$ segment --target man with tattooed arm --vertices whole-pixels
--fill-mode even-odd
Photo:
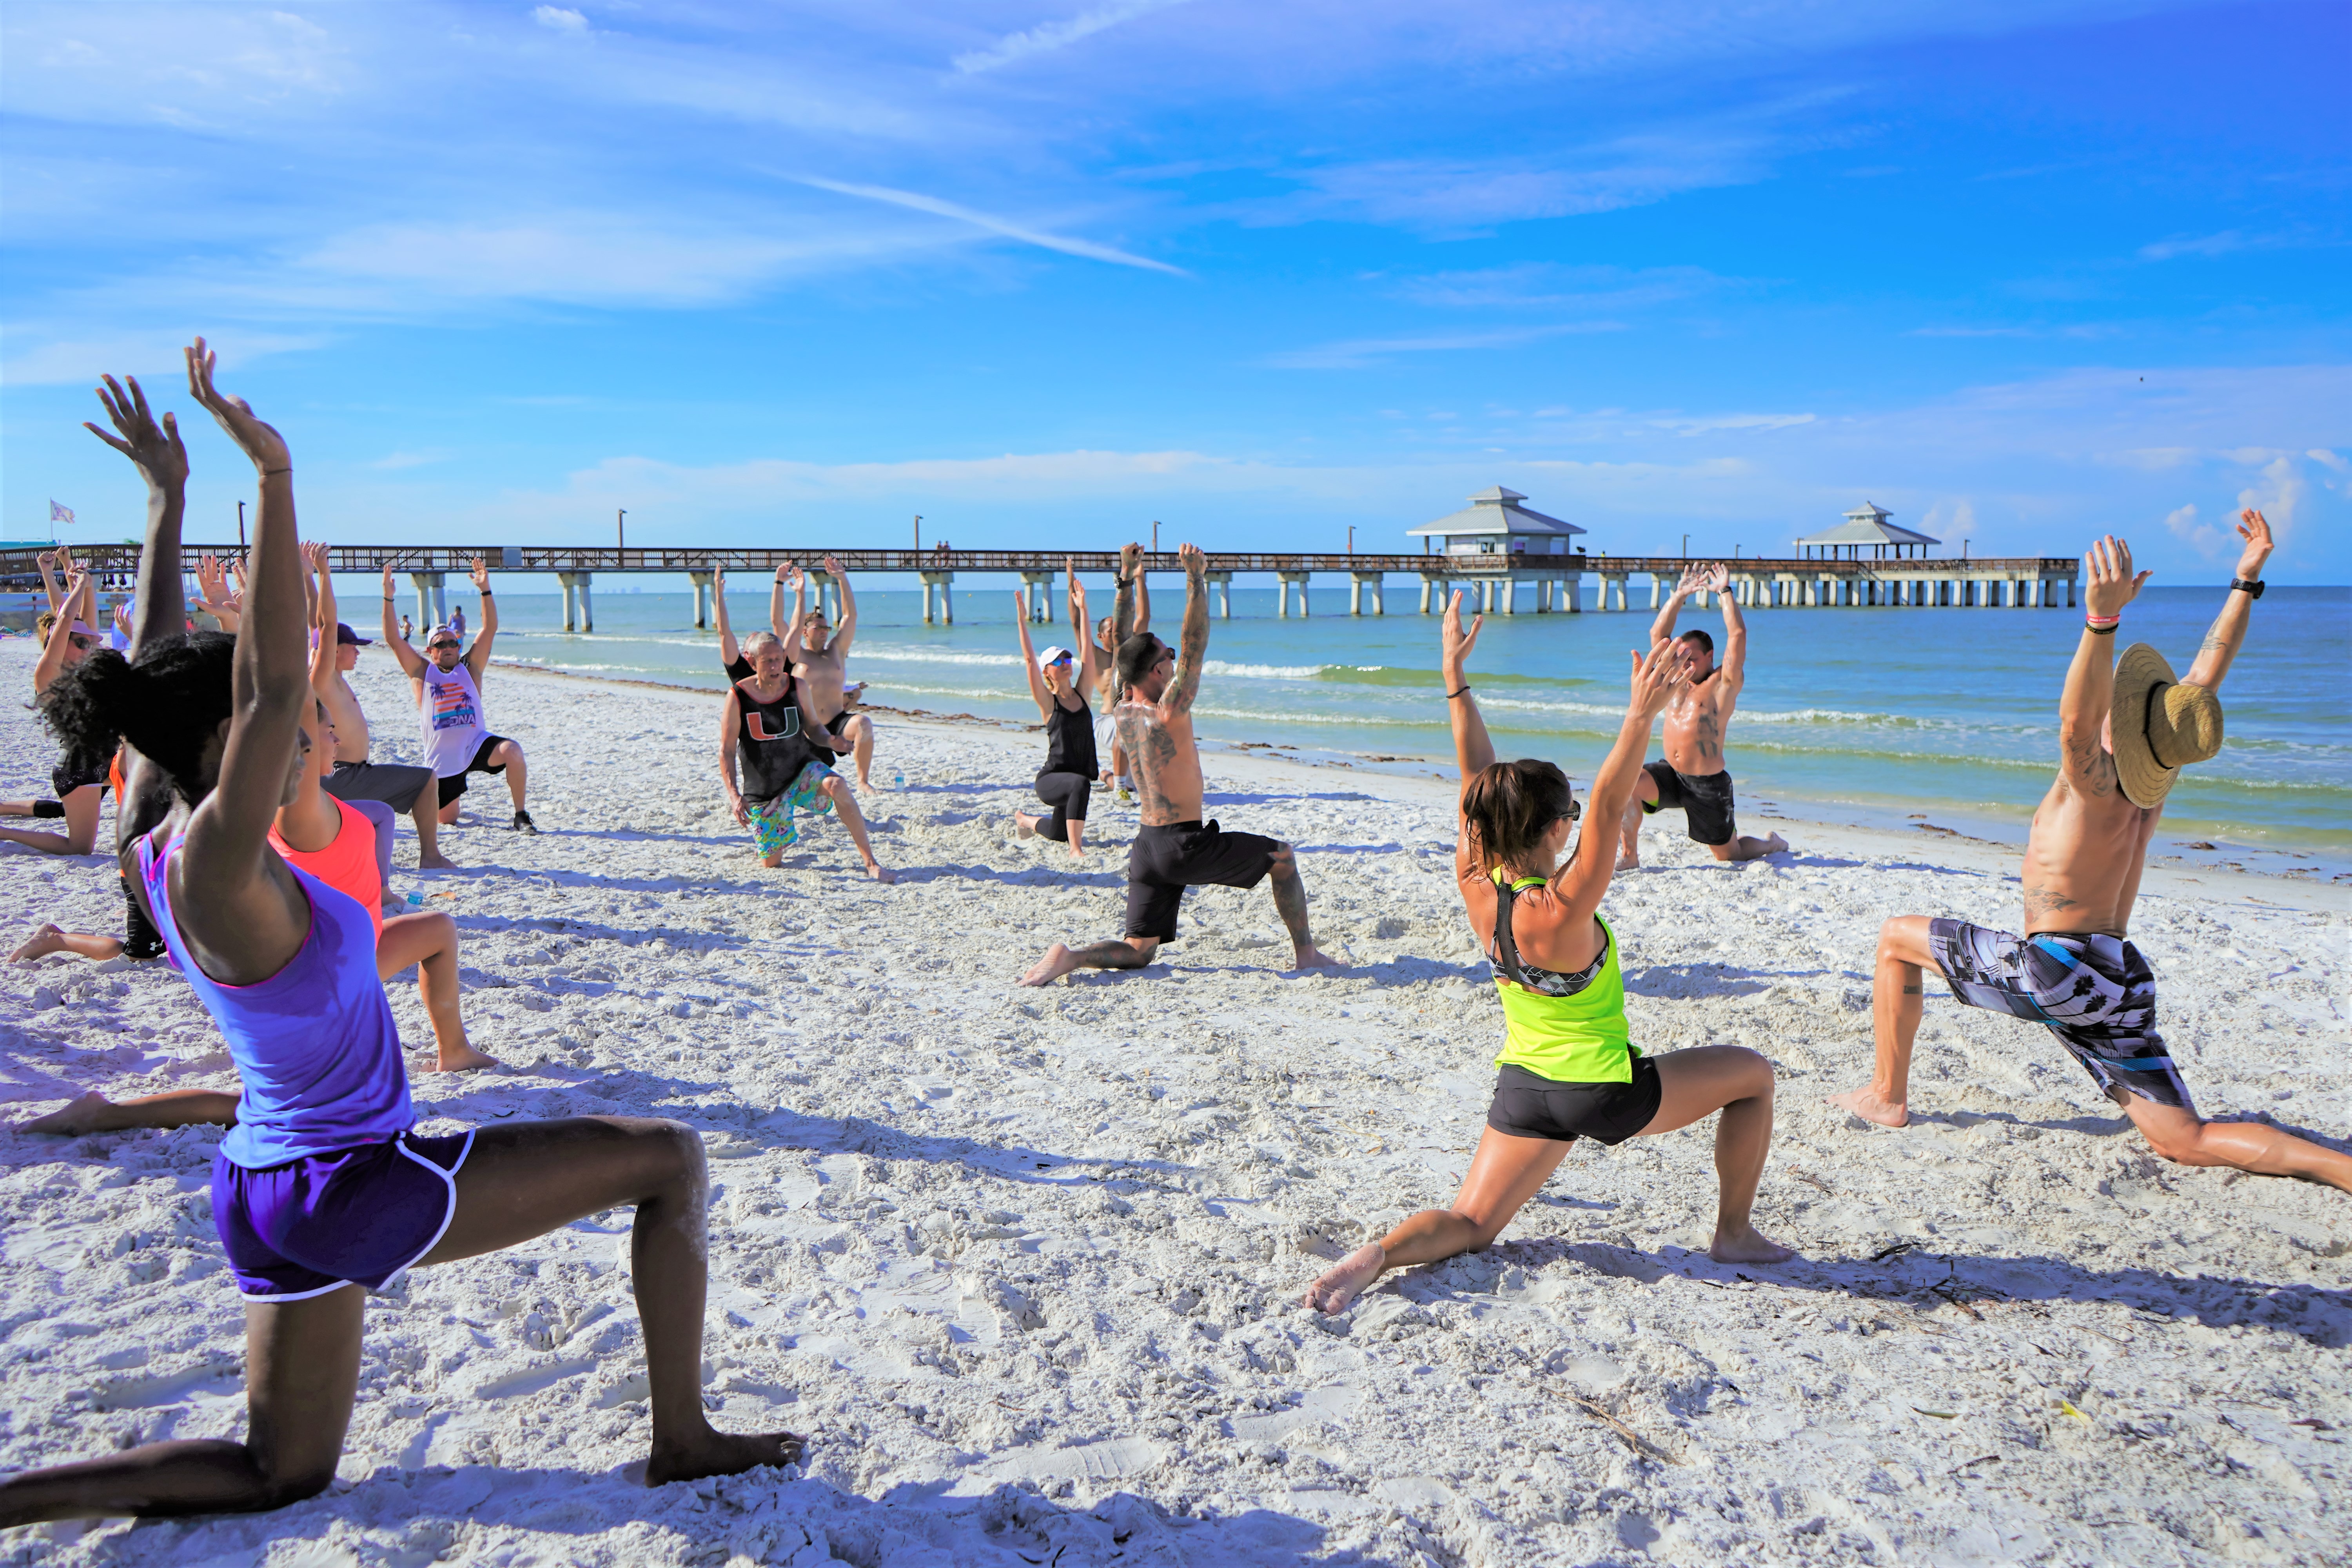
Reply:
[[[1885,922],[1877,951],[1873,998],[1876,1063],[1873,1082],[1833,1097],[1829,1102],[1888,1128],[1907,1123],[1907,1074],[1923,1005],[1922,968],[1932,964],[1948,983],[1955,1000],[2045,1025],[2105,1094],[2116,1100],[2158,1156],[2178,1163],[2315,1180],[2352,1193],[2352,1158],[2259,1122],[2203,1121],[2155,1026],[2156,994],[2149,965],[2126,936],[2150,840],[2180,767],[2215,756],[2222,742],[2222,716],[2216,692],[2245,636],[2273,542],[2266,520],[2248,509],[2237,529],[2245,544],[2223,606],[2187,677],[2179,681],[2151,646],[2133,645],[2117,662],[2112,652],[2122,613],[2150,574],[2134,574],[2128,544],[2108,535],[2085,556],[2086,621],[2060,699],[2060,773],[2035,813],[2022,868],[2024,935],[1986,930],[1950,919],[1906,916]]]
[[[1129,851],[1126,938],[1074,949],[1058,942],[1022,978],[1023,985],[1045,985],[1079,968],[1131,969],[1150,963],[1160,943],[1176,938],[1184,888],[1209,884],[1248,889],[1271,877],[1274,900],[1294,943],[1296,968],[1339,966],[1317,949],[1309,931],[1306,897],[1291,846],[1262,836],[1224,832],[1215,821],[1202,823],[1203,778],[1192,721],[1210,633],[1204,553],[1189,542],[1179,552],[1188,584],[1180,654],[1149,633],[1132,633],[1136,573],[1123,572],[1114,611],[1118,674],[1124,695],[1113,712],[1118,742],[1132,770],[1142,823]]]

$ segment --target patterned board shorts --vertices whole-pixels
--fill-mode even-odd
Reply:
[[[763,857],[779,855],[797,843],[798,830],[793,817],[796,811],[814,816],[831,812],[834,802],[821,788],[824,781],[836,775],[822,763],[809,762],[784,795],[767,802],[747,802],[747,812],[758,848]]]
[[[2151,972],[2139,952],[2129,942],[2105,935],[2044,933],[2029,938],[1946,919],[1930,921],[1929,948],[1956,998],[1963,1003],[2043,1024],[2107,1095],[2120,1102],[2128,1092],[2165,1106],[2192,1110],[2189,1092],[2155,1026],[2156,994]]]

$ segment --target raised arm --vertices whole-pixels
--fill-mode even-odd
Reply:
[[[1193,543],[1181,544],[1178,554],[1187,579],[1187,592],[1176,670],[1158,706],[1164,721],[1188,719],[1200,685],[1209,633],[1209,605],[1205,584],[1205,554]]]
[[[1588,826],[1567,868],[1553,879],[1551,887],[1565,907],[1564,929],[1573,930],[1596,911],[1615,872],[1615,829],[1631,801],[1642,768],[1655,718],[1687,683],[1687,673],[1670,638],[1654,642],[1647,656],[1633,650],[1628,705],[1616,741],[1591,786],[1581,819]]]
[[[1091,624],[1086,592],[1076,573],[1074,558],[1065,558],[1067,578],[1066,598],[1073,632],[1073,647],[1077,652],[1080,661],[1076,689],[1083,696],[1096,693],[1101,664],[1101,653],[1090,630]]]
[[[63,620],[66,595],[54,574],[60,552],[37,552],[37,562],[42,578],[45,595],[50,613]]]
[[[1150,630],[1150,608],[1148,580],[1139,550],[1138,559],[1132,574],[1134,581],[1135,597],[1134,620],[1129,635],[1140,635]]]
[[[1025,592],[1015,588],[1016,621],[1023,667],[1026,676],[1030,691],[1043,719],[1051,720],[1055,700],[1044,682],[1037,664],[1029,629],[1029,615]]]
[[[830,646],[845,662],[856,628],[857,613],[853,591],[847,577],[835,558],[827,555],[824,563],[836,585],[842,612],[839,626],[835,628]],[[845,674],[845,661],[843,666]]]
[[[317,639],[310,651],[310,679],[313,692],[323,700],[338,672],[338,608],[328,564],[328,546],[321,542],[308,542],[302,548],[305,563],[316,579],[313,601]]]
[[[1686,568],[1680,581],[1661,609],[1651,629],[1651,640],[1653,644],[1668,641],[1674,637],[1676,620],[1684,602],[1692,593],[1701,590],[1705,581],[1704,569],[1696,564]]]
[[[2212,689],[2220,686],[2242,642],[2249,626],[2252,599],[2248,593],[2233,588],[2226,595],[2223,607],[2211,626],[2183,683]],[[2270,527],[2262,513],[2249,508],[2242,511],[2236,531],[2245,544],[2233,576],[2239,581],[2258,584],[2273,546]]]
[[[313,708],[305,641],[306,601],[288,448],[277,431],[256,417],[244,400],[218,393],[214,384],[215,357],[199,338],[187,353],[192,394],[255,464],[258,491],[243,626],[232,658],[232,715],[215,786],[191,816],[173,899],[198,955],[214,957],[213,977],[228,984],[251,984],[282,969],[304,941],[310,911],[299,886],[268,845],[268,834],[286,789],[303,722]]]
[[[771,596],[771,622],[781,641],[783,654],[788,666],[796,661],[802,649],[801,634],[804,611],[807,583],[806,575],[794,562],[779,568]],[[788,576],[793,590],[793,612],[789,623],[778,625],[777,616],[782,599],[782,587]]]
[[[184,632],[187,616],[180,551],[189,462],[173,415],[167,411],[158,422],[152,416],[136,376],[119,385],[110,374],[98,395],[119,437],[86,421],[85,427],[137,466],[148,488],[148,519],[136,580],[128,658],[134,658],[148,641]]]
[[[2087,796],[2107,796],[2118,788],[2113,756],[2102,741],[2102,730],[2112,708],[2116,634],[2112,630],[2101,634],[2086,624],[2066,677],[2060,703],[2061,777],[2074,790]],[[2118,616],[2150,574],[2145,571],[2134,576],[2128,543],[2110,535],[2095,542],[2084,558],[2086,620],[2095,622]]]
[[[1473,778],[1495,762],[1494,748],[1468,682],[1466,664],[1483,624],[1483,616],[1475,616],[1465,632],[1459,616],[1464,595],[1457,588],[1449,598],[1442,624],[1441,677],[1448,705],[1448,714],[1456,752],[1461,785],[1465,790]]]
[[[32,681],[36,694],[44,693],[65,668],[67,652],[76,633],[77,616],[81,594],[88,582],[85,575],[77,572],[69,580],[55,621],[37,659],[32,675]]]
[[[726,602],[724,572],[714,567],[712,589],[716,626],[719,636],[722,667],[732,667],[740,657],[740,647],[732,631]]]
[[[1708,568],[1705,590],[1716,595],[1725,625],[1725,637],[1718,664],[1720,671],[1717,679],[1725,683],[1728,690],[1735,693],[1744,685],[1747,637],[1743,614],[1730,587],[1728,568],[1719,562]]]
[[[398,623],[396,599],[392,565],[388,562],[382,569],[382,637],[405,674],[413,679],[422,679],[425,668],[425,660],[401,634]]]
[[[470,562],[470,575],[478,594],[481,626],[467,653],[465,661],[478,684],[482,679],[489,658],[499,623],[498,612],[485,559],[477,555]]]
[[[239,629],[240,616],[238,599],[226,587],[227,571],[218,557],[207,555],[198,559],[196,573],[199,593],[205,610],[213,616],[223,630],[233,635]]]

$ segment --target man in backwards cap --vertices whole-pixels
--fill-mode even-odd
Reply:
[[[1908,1065],[1922,1011],[1922,966],[1934,965],[1960,1002],[2043,1024],[2131,1120],[2160,1157],[2179,1163],[2317,1180],[2352,1193],[2352,1159],[2258,1122],[2209,1122],[2200,1118],[2157,1028],[2154,979],[2144,958],[2126,935],[2148,845],[2180,767],[2213,757],[2222,745],[2222,712],[2215,693],[2244,637],[2273,542],[2266,520],[2248,509],[2238,525],[2245,545],[2223,608],[2184,681],[2149,645],[2133,644],[2116,663],[2111,653],[2123,611],[2150,574],[2134,574],[2127,543],[2108,535],[2086,555],[2086,623],[2061,695],[2061,771],[2035,814],[2023,865],[2024,935],[1991,931],[1949,919],[1906,915],[1885,922],[1878,945],[1873,1001],[1877,1069],[1872,1083],[1833,1097],[1830,1102],[1886,1127],[1906,1125]]]

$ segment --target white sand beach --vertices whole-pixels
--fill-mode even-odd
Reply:
[[[1294,1305],[1326,1259],[1453,1191],[1482,1127],[1502,1017],[1452,888],[1449,786],[1218,751],[1208,758],[1214,816],[1296,843],[1318,933],[1346,970],[1297,977],[1265,890],[1194,892],[1166,963],[1031,992],[1013,983],[1048,942],[1117,935],[1131,813],[1097,795],[1087,858],[1011,834],[1044,746],[1034,733],[884,717],[869,816],[896,888],[866,881],[838,824],[819,820],[775,872],[727,816],[715,774],[716,698],[494,668],[484,684],[489,721],[530,751],[536,839],[508,834],[504,786],[480,778],[443,847],[465,870],[420,876],[404,835],[394,882],[457,918],[471,1037],[511,1070],[441,1081],[412,984],[392,988],[429,1132],[504,1119],[613,1112],[676,1116],[702,1131],[713,1171],[707,1396],[721,1426],[808,1434],[805,1470],[646,1489],[643,1346],[627,1284],[625,1211],[590,1219],[520,1250],[421,1272],[370,1303],[359,1404],[336,1486],[273,1516],[40,1527],[0,1535],[0,1563],[176,1564],[1116,1563],[2340,1563],[2352,1559],[2352,1199],[2326,1188],[2160,1163],[2042,1029],[1930,997],[1906,1131],[1870,1129],[1821,1102],[1869,1070],[1868,964],[1883,918],[1925,911],[2016,925],[2015,851],[1952,838],[1780,823],[1796,853],[1736,868],[1658,828],[1603,907],[1622,939],[1637,1043],[1751,1045],[1780,1066],[1780,1121],[1757,1223],[1803,1256],[1769,1269],[1711,1263],[1711,1126],[1575,1153],[1491,1252],[1400,1274],[1329,1321]],[[0,1130],[0,1468],[57,1463],[154,1438],[240,1433],[242,1315],[208,1216],[213,1128],[54,1139]],[[2345,889],[2205,868],[2152,871],[2132,931],[2157,971],[2163,1027],[2206,1114],[2263,1117],[2341,1149],[2351,1128]],[[170,968],[54,958],[0,975],[0,1113],[14,1124],[79,1095],[235,1084],[215,1027]],[[11,946],[40,921],[121,931],[112,863],[0,848],[0,901]],[[417,752],[406,685],[379,647],[356,676],[384,761]],[[0,715],[0,794],[43,791],[55,746],[17,701]],[[26,692],[29,643],[0,646],[0,685]]]

